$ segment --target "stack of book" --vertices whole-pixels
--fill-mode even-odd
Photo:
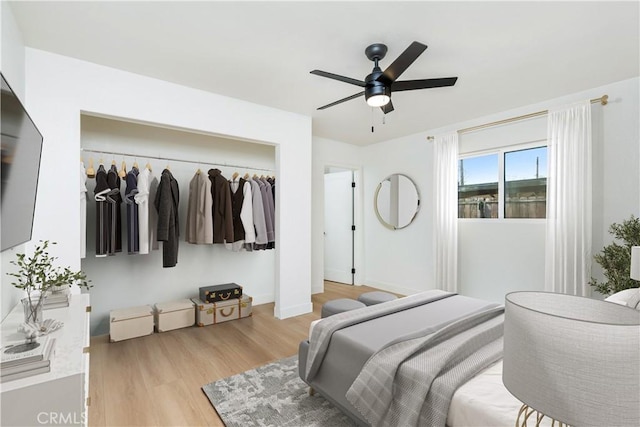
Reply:
[[[68,307],[69,305],[69,299],[70,295],[68,291],[63,291],[59,292],[52,293],[47,296],[43,303],[43,310],[59,308]]]
[[[4,346],[2,348],[0,367],[0,383],[27,377],[38,374],[50,372],[50,367],[51,359],[54,353],[55,342],[55,338],[47,337],[43,337],[36,341],[39,345],[32,349],[33,344],[21,342]],[[26,348],[26,351],[14,352]]]

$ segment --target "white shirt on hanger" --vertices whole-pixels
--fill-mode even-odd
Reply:
[[[155,240],[155,234],[149,232],[154,225],[150,224],[150,206],[149,202],[150,188],[152,177],[151,171],[147,168],[145,168],[139,172],[137,179],[137,186],[138,192],[133,198],[138,206],[138,218],[139,240],[139,254],[148,254],[151,249],[155,249],[152,239]]]

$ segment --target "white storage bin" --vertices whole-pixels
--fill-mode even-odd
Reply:
[[[194,303],[189,299],[184,299],[182,300],[173,301],[155,304],[155,314],[156,330],[159,332],[165,332],[171,330],[193,326],[195,322],[195,316]]]
[[[154,330],[154,324],[153,311],[152,307],[148,305],[114,310],[110,311],[110,341],[114,342],[132,338],[144,336],[152,334]]]

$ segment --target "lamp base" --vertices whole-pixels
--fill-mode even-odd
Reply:
[[[539,427],[545,415],[539,412],[525,404],[523,404],[519,410],[517,419],[516,423],[516,427],[527,427],[527,423],[529,418],[535,413],[535,424],[531,424],[536,427]],[[569,425],[555,420],[551,419],[552,423],[551,424],[552,427],[570,427]]]

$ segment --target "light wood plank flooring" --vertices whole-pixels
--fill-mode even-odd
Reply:
[[[255,306],[251,317],[211,326],[187,328],[116,343],[108,343],[108,335],[92,337],[90,351],[90,388],[89,426],[223,426],[222,422],[201,389],[203,385],[297,353],[299,341],[307,338],[310,322],[319,318],[322,304],[329,300],[339,298],[356,298],[361,293],[376,290],[366,286],[357,287],[325,281],[325,293],[313,295],[313,313],[282,320],[273,317],[274,303]]]

